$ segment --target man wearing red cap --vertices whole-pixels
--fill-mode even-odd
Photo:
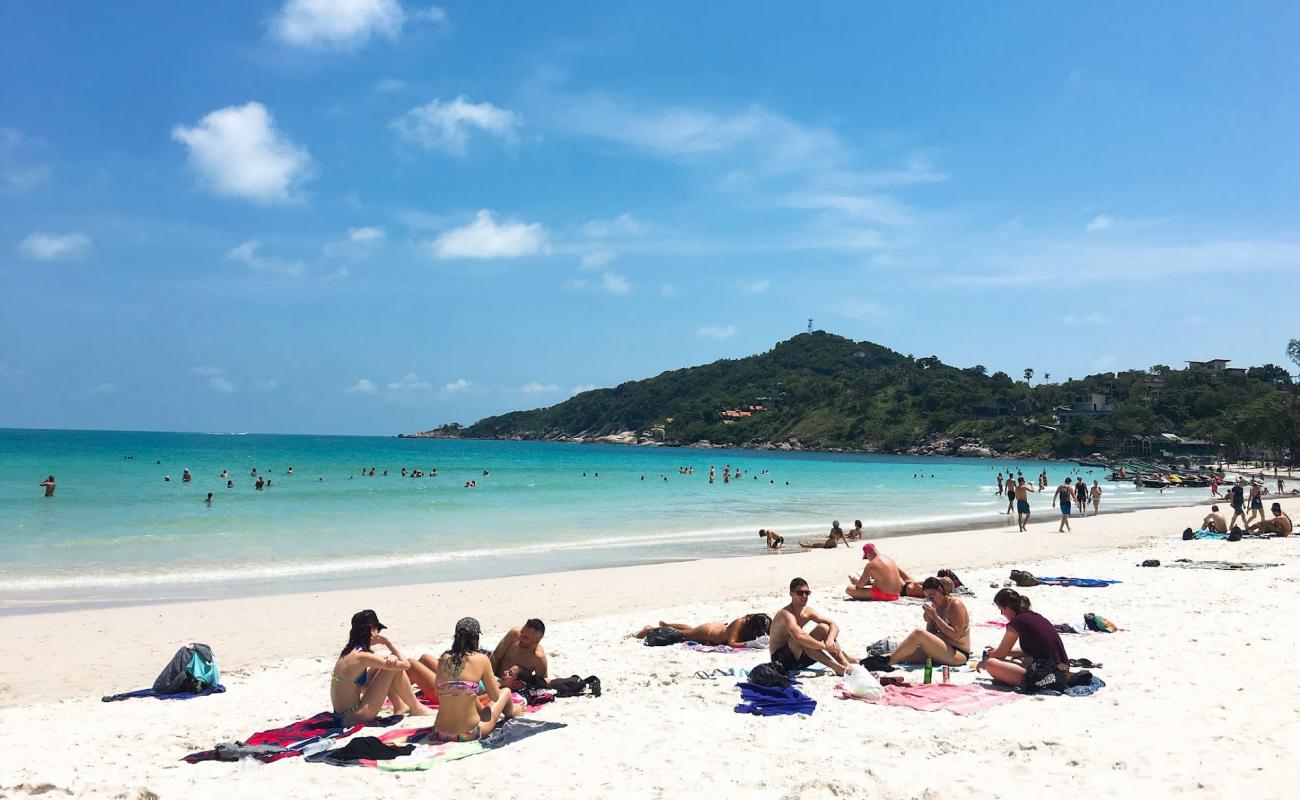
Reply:
[[[905,583],[911,581],[910,577],[900,569],[893,559],[880,553],[874,544],[869,542],[863,545],[863,559],[869,561],[859,577],[849,576],[853,583],[846,588],[846,592],[852,599],[875,601],[894,601],[899,599]]]

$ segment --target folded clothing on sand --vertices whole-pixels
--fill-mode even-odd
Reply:
[[[200,691],[194,692],[185,692],[170,694],[161,694],[151,688],[105,696],[101,698],[102,702],[112,702],[130,699],[148,697],[167,700],[188,699],[226,692],[226,688],[221,683],[212,686],[208,686]]]
[[[816,707],[816,701],[809,697],[793,686],[780,687],[762,686],[747,682],[741,682],[736,685],[740,688],[742,702],[734,707],[735,712],[764,716],[799,714],[813,714]]]
[[[958,715],[973,714],[991,707],[1014,701],[1017,697],[1015,693],[991,691],[975,684],[941,684],[889,685],[884,687],[884,693],[874,697],[856,697],[841,689],[841,697],[882,705],[904,707],[927,712],[946,710]]]
[[[1122,583],[1118,580],[1112,580],[1085,578],[1069,577],[1038,577],[1038,582],[1043,585],[1066,586],[1089,588],[1103,588],[1113,584]]]

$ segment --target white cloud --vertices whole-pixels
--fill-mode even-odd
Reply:
[[[208,384],[211,389],[219,393],[226,394],[230,394],[237,391],[237,386],[230,381],[225,376],[217,375],[209,378]]]
[[[665,283],[660,286],[660,294],[664,297],[675,297],[677,294],[677,290],[674,285]]]
[[[459,378],[442,386],[442,392],[446,394],[456,394],[466,392],[472,388],[473,383],[463,378]]]
[[[580,260],[581,268],[585,270],[594,270],[602,268],[614,260],[618,256],[615,251],[607,249],[600,249],[587,252],[582,255]]]
[[[374,91],[381,93],[398,93],[404,91],[407,85],[404,80],[388,78],[377,81],[374,87]]]
[[[1068,313],[1061,319],[1065,324],[1072,325],[1088,325],[1095,326],[1110,325],[1110,320],[1102,315],[1094,312],[1083,315],[1077,315],[1073,313]]]
[[[730,324],[723,326],[704,326],[698,329],[697,335],[702,337],[718,339],[730,338],[736,334],[737,330],[735,326]]]
[[[631,285],[626,277],[611,271],[606,271],[602,277],[601,287],[608,293],[622,295],[628,294],[631,290]]]
[[[475,220],[467,225],[449,230],[437,237],[430,245],[431,252],[437,259],[480,259],[513,258],[549,252],[547,230],[539,223],[526,223],[514,221],[507,218],[498,223],[490,210],[480,210],[476,215]]]
[[[405,22],[405,14],[398,0],[286,0],[280,11],[270,20],[271,33],[280,41],[294,46],[307,47],[319,46],[352,49],[364,44],[372,37],[396,38]]]
[[[201,182],[217,195],[245,199],[264,204],[292,202],[300,197],[300,185],[312,176],[313,168],[311,157],[307,150],[295,144],[276,128],[272,116],[261,103],[251,102],[241,106],[228,106],[209,113],[194,127],[176,125],[170,135],[187,148],[189,165]]]
[[[532,381],[523,385],[520,389],[521,393],[533,395],[559,393],[561,390],[559,386],[553,383],[548,383],[544,384],[536,381]]]
[[[48,182],[51,172],[48,166],[35,162],[31,153],[34,143],[16,129],[0,126],[0,190],[18,193],[32,190]]]
[[[914,212],[905,205],[890,197],[878,195],[856,195],[802,192],[789,195],[784,202],[785,206],[791,208],[835,211],[856,219],[875,224],[894,227],[913,224],[915,220]]]
[[[91,395],[98,395],[113,394],[117,392],[117,388],[116,384],[104,382],[93,387],[89,390]]]
[[[445,23],[448,18],[447,12],[441,7],[434,5],[422,10],[415,12],[411,15],[413,19],[426,22],[437,25]]]
[[[386,231],[382,226],[349,228],[346,236],[343,240],[326,244],[324,249],[325,255],[329,257],[348,256],[359,256],[365,254],[372,248],[386,240]]]
[[[1090,232],[1098,232],[1110,228],[1114,221],[1112,216],[1101,214],[1094,217],[1086,226],[1086,230]]]
[[[375,384],[370,380],[366,378],[361,378],[356,383],[344,390],[346,393],[355,394],[374,394],[377,388]]]
[[[636,219],[630,213],[624,213],[612,219],[596,220],[590,221],[583,226],[583,231],[588,238],[598,239],[609,238],[619,236],[639,236],[648,230],[648,225]]]
[[[20,244],[20,249],[27,257],[42,261],[51,261],[80,258],[89,253],[92,246],[92,239],[85,233],[56,234],[36,232],[27,236]]]
[[[764,278],[746,282],[742,282],[739,287],[742,292],[749,294],[761,294],[767,292],[771,286],[771,280]]]
[[[403,139],[429,150],[436,150],[459,156],[465,154],[471,133],[476,129],[492,136],[508,141],[513,141],[515,129],[523,123],[518,114],[486,102],[474,104],[461,95],[449,102],[435,100],[410,110],[390,123],[390,129]]]
[[[262,246],[260,240],[249,240],[228,251],[225,256],[228,260],[232,260],[240,262],[255,270],[283,275],[291,277],[301,277],[306,269],[302,263],[262,255],[260,251]]]
[[[588,391],[594,390],[600,387],[592,384],[580,384],[573,387],[570,391],[570,395],[576,395]]]
[[[416,373],[410,372],[405,375],[401,380],[387,383],[387,387],[390,392],[415,392],[426,391],[432,388],[430,383],[420,379]]]

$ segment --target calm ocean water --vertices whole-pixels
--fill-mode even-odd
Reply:
[[[835,518],[847,528],[859,517],[874,535],[1000,523],[1006,502],[993,494],[995,469],[1013,467],[1035,476],[1044,467],[1054,481],[1076,468],[1074,463],[660,448],[548,443],[311,436],[0,430],[0,610],[67,603],[127,602],[450,580],[762,552],[756,530],[772,526],[792,540],[824,533]],[[1190,503],[1203,497],[1203,490],[1135,492],[1131,486],[1104,482],[1103,510]],[[46,500],[37,484],[52,472],[58,480],[57,495]],[[402,467],[438,471],[438,477],[400,477]],[[255,491],[252,468],[272,478],[271,488]],[[742,480],[723,485],[723,466],[745,471]],[[1033,504],[1041,516],[1050,511],[1047,497]],[[717,483],[707,483],[710,464],[718,469]],[[184,467],[194,475],[190,484],[180,482]],[[228,470],[235,487],[228,490],[221,470]]]

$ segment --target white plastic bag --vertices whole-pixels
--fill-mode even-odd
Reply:
[[[884,688],[870,671],[859,665],[852,665],[847,668],[843,678],[844,689],[855,697],[866,698],[878,697],[884,693]]]

